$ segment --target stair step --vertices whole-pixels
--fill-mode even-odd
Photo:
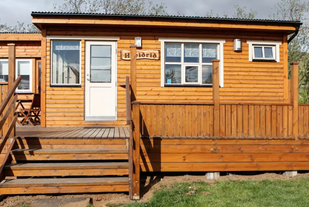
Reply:
[[[104,176],[113,175],[117,176],[128,175],[129,162],[126,162],[80,162],[76,163],[20,163],[10,164],[5,167],[5,176],[26,177],[35,177],[39,176],[43,177],[56,176]]]
[[[91,193],[114,192],[129,192],[129,181],[128,177],[107,177],[103,178],[100,178],[46,178],[42,179],[36,178],[30,179],[26,179],[6,180],[0,184],[0,194],[5,195],[30,194],[47,194],[70,193]]]
[[[12,151],[13,159],[19,161],[29,161],[50,160],[106,160],[128,160],[128,149],[16,149]]]

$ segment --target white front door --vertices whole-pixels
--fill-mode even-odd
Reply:
[[[116,65],[117,67],[116,50],[116,42],[86,42],[86,57],[85,80],[85,121],[98,121],[103,120],[110,121],[117,120],[117,91],[116,84],[117,72]]]

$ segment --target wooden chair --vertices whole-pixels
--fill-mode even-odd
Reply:
[[[31,124],[33,126],[40,123],[40,114],[41,110],[40,105],[40,94],[34,94],[33,101],[32,99],[31,105],[29,109],[22,109],[18,111],[17,112],[18,117],[24,118],[20,121],[17,122],[22,125],[23,125],[27,122]]]

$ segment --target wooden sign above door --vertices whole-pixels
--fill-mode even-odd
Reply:
[[[142,59],[161,60],[160,59],[160,51],[158,50],[137,50],[136,58],[137,60]],[[131,52],[128,50],[121,50],[121,59],[124,60],[131,60]]]

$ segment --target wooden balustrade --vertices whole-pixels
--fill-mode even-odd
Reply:
[[[142,131],[142,136],[159,137],[210,137],[214,136],[213,124],[214,106],[212,105],[205,105],[183,104],[144,104],[142,103],[140,108],[142,125],[141,127]]]
[[[17,88],[21,81],[21,75],[15,81],[15,65],[16,61],[15,50],[15,44],[8,44],[8,49],[9,47],[8,54],[9,63],[8,76],[8,83],[2,83],[0,87],[1,89],[1,98],[0,113],[1,117],[0,124],[1,134],[2,136],[0,140],[0,152],[1,156],[0,161],[0,181],[4,180],[4,175],[3,170],[6,163],[9,157],[11,150],[14,145],[16,136],[16,131],[15,127],[16,125],[17,115],[15,115],[15,108],[16,104],[17,96],[15,92]],[[7,145],[6,149],[4,150],[5,145]]]
[[[214,136],[214,106],[209,104],[173,104],[148,104],[141,103],[140,109],[141,113],[142,128],[141,132],[142,136],[157,137],[171,137],[175,138],[184,137],[210,137],[215,138],[219,137],[236,138],[293,138],[292,124],[293,106],[290,104],[269,105],[247,104],[220,104],[219,115],[219,136]],[[299,111],[303,110],[307,121],[303,124],[308,127],[305,132],[309,135],[308,123],[309,105],[307,106],[301,106]]]
[[[5,145],[8,144],[8,146],[6,150],[5,151],[4,156],[0,161],[1,165],[0,166],[0,180],[1,182],[4,178],[3,173],[4,166],[10,154],[12,148],[15,142],[15,138],[16,134],[15,132],[15,128],[17,117],[17,115],[15,115],[15,108],[17,97],[15,93],[15,91],[21,81],[21,76],[19,76],[15,81],[12,86],[7,93],[6,96],[1,103],[0,108],[1,119],[0,122],[0,127],[2,131],[2,137],[0,140],[0,153],[3,154],[3,150]],[[8,139],[10,139],[9,143]]]

